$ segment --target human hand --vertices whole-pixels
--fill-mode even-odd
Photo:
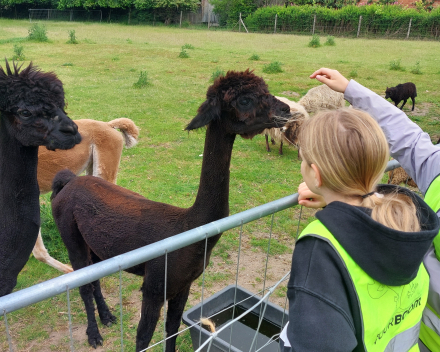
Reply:
[[[298,198],[298,204],[311,208],[321,208],[327,205],[323,197],[312,192],[307,186],[305,182],[304,182],[299,185],[298,190],[299,197]]]
[[[321,68],[313,73],[310,77],[311,79],[315,78],[320,82],[325,84],[332,89],[338,92],[344,93],[347,86],[349,82],[345,77],[336,70],[325,68]]]

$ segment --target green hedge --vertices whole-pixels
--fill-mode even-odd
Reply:
[[[350,36],[357,35],[360,16],[362,16],[360,31],[361,36],[377,36],[406,37],[410,20],[411,24],[410,37],[422,37],[437,38],[440,33],[440,7],[430,12],[424,11],[419,12],[415,9],[405,8],[398,5],[389,5],[371,4],[373,5],[359,6],[350,5],[339,9],[333,9],[309,5],[284,7],[278,6],[259,8],[252,14],[246,17],[245,22],[246,26],[256,31],[274,32],[275,28],[275,15],[277,15],[276,32],[284,32],[311,33],[315,16],[316,14],[315,33]]]

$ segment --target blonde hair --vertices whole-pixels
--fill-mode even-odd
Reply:
[[[420,230],[416,207],[410,197],[401,193],[393,192],[379,197],[375,194],[365,198],[361,197],[375,190],[383,175],[389,158],[389,150],[385,135],[375,120],[367,113],[359,110],[343,108],[329,111],[322,111],[303,123],[299,135],[299,144],[301,148],[301,154],[305,162],[316,165],[320,172],[323,186],[333,191],[346,196],[359,197],[362,201],[361,206],[372,209],[372,218],[382,224],[393,229],[409,232],[415,232]]]

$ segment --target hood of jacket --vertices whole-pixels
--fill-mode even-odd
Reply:
[[[323,209],[316,213],[316,217],[321,221],[348,253],[365,272],[375,280],[385,285],[398,286],[407,284],[415,278],[418,272],[420,265],[434,238],[439,233],[439,219],[435,213],[419,196],[407,189],[392,185],[379,185],[376,192],[384,194],[394,192],[404,193],[410,196],[418,209],[417,213],[421,229],[419,232],[405,232],[392,229],[375,221],[371,217],[371,209],[357,207],[338,201],[332,202]]]

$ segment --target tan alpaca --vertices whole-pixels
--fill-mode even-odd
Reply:
[[[133,147],[137,142],[139,130],[132,120],[125,118],[119,118],[108,122],[103,122],[89,119],[77,120],[75,122],[82,137],[82,141],[73,148],[68,150],[60,150],[52,151],[48,150],[44,147],[39,147],[38,158],[38,173],[37,177],[41,195],[51,191],[52,181],[56,173],[64,169],[68,169],[78,175],[84,172],[89,175],[100,177],[112,183],[116,183],[117,174],[124,143],[127,148]],[[67,273],[73,271],[71,267],[56,260],[50,256],[45,247],[42,239],[41,228],[35,245],[33,251],[35,258],[63,272]],[[119,129],[122,133],[119,132],[115,129]]]

